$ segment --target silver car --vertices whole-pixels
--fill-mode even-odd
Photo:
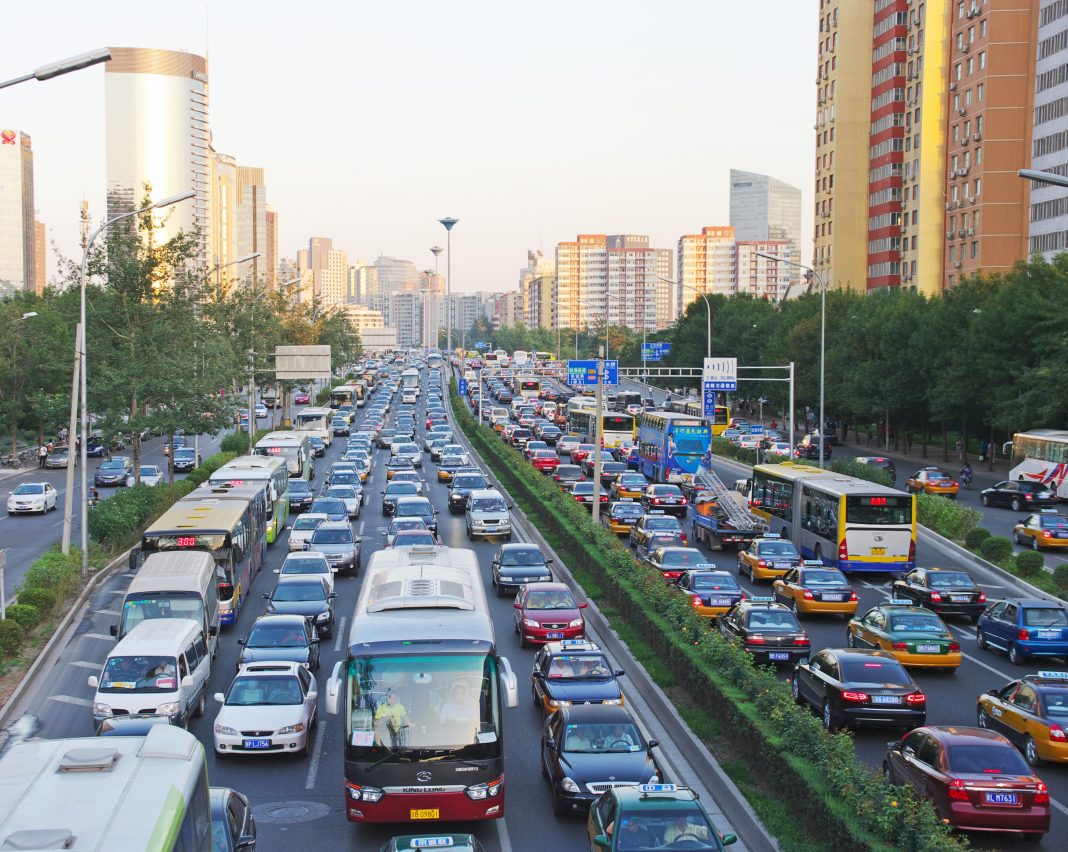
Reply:
[[[338,499],[344,501],[349,518],[359,518],[363,499],[362,488],[358,488],[353,485],[331,485],[324,490],[322,497]]]
[[[503,536],[510,541],[512,536],[512,528],[508,505],[501,493],[495,489],[479,489],[471,492],[467,502],[466,517],[467,534],[469,539]]]
[[[312,729],[317,722],[317,693],[315,681],[303,664],[291,662],[265,662],[242,665],[226,694],[216,693],[214,697],[222,706],[214,722],[214,746],[217,755],[252,754],[307,753]]]
[[[423,462],[423,454],[417,444],[410,442],[404,442],[402,443],[393,443],[391,449],[391,456],[394,458],[404,458],[410,460],[414,467],[421,467]]]
[[[304,550],[307,542],[309,542],[313,531],[323,522],[328,520],[327,515],[320,513],[305,513],[297,516],[291,527],[288,542],[288,548],[290,552]]]
[[[306,550],[318,551],[326,557],[332,571],[338,572],[342,571],[358,574],[361,566],[361,538],[353,533],[352,527],[345,521],[335,522],[325,521],[314,530],[309,541],[305,546]]]

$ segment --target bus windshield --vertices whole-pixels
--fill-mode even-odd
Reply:
[[[847,524],[855,525],[899,525],[910,524],[912,519],[912,497],[905,495],[900,496],[847,496],[846,501]]]
[[[256,446],[253,450],[253,454],[264,456],[284,458],[289,473],[298,475],[302,473],[302,456],[300,447],[294,446]]]
[[[178,687],[177,678],[176,658],[164,656],[111,656],[106,662],[100,680],[99,691],[104,692],[144,692],[149,693],[172,692]]]
[[[204,603],[200,595],[194,592],[179,592],[155,592],[139,597],[131,597],[126,599],[123,605],[119,634],[124,636],[132,630],[135,626],[143,621],[160,618],[186,618],[202,623],[205,618]]]
[[[346,741],[349,746],[358,749],[366,759],[380,759],[384,748],[394,755],[412,751],[421,752],[420,757],[432,757],[442,752],[457,752],[457,756],[476,758],[493,757],[500,753],[500,730],[497,665],[494,655],[474,655],[445,654],[389,657],[359,657],[348,662],[348,703]]]

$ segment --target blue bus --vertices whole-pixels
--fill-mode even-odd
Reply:
[[[711,429],[706,419],[678,412],[647,412],[641,415],[638,436],[640,471],[655,483],[671,483],[681,481],[686,474],[696,474],[702,457],[710,449]]]

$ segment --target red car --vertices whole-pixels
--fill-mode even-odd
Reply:
[[[560,465],[560,460],[557,454],[551,450],[537,450],[532,460],[533,466],[544,473],[553,473]]]
[[[580,465],[595,449],[594,444],[584,443],[578,446],[571,454],[571,463]]]
[[[306,405],[310,403],[310,397],[308,393],[301,391],[296,391],[293,396],[293,403],[299,405]]]
[[[585,624],[581,610],[587,607],[586,603],[577,603],[571,591],[566,584],[541,582],[534,585],[526,586],[520,590],[514,604],[515,631],[519,634],[521,646],[526,647],[530,644],[544,644],[545,642],[584,638]]]
[[[920,727],[888,745],[883,764],[884,775],[891,783],[912,786],[921,797],[931,800],[938,814],[956,828],[971,831],[1010,831],[1023,833],[1027,840],[1039,841],[1050,828],[1050,798],[1047,786],[1033,774],[1015,746],[1001,734],[983,728],[953,727]]]

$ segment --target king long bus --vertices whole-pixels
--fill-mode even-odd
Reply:
[[[253,455],[283,459],[290,479],[299,479],[310,480],[314,478],[314,460],[313,452],[306,433],[291,431],[276,431],[267,434],[257,443],[252,451]]]
[[[285,460],[272,456],[251,455],[238,457],[215,471],[210,476],[208,481],[211,486],[228,485],[242,485],[246,483],[261,483],[266,486],[266,542],[272,544],[279,539],[287,524],[289,512],[289,477]]]
[[[356,388],[354,384],[347,383],[333,388],[330,393],[329,407],[336,410],[342,406],[347,405],[355,407],[356,403]]]
[[[265,517],[257,514],[254,503],[246,500],[220,500],[194,492],[173,505],[142,534],[141,557],[157,552],[200,550],[210,553],[215,562],[221,624],[235,624],[241,606],[249,595],[252,579],[261,567],[265,549]]]
[[[1015,434],[1011,446],[1011,464],[1009,475],[1010,480],[1038,483],[1047,487],[1062,499],[1068,499],[1068,431],[1051,429],[1035,429]]]
[[[309,406],[299,410],[295,417],[294,429],[298,432],[304,432],[322,438],[326,446],[330,446],[333,437],[332,420],[335,415],[335,410],[329,407]]]
[[[767,520],[768,531],[791,539],[804,558],[816,560],[845,572],[903,574],[916,566],[916,520],[915,497],[902,491],[806,465],[786,463],[755,465],[749,489],[750,512]]]
[[[518,683],[507,659],[499,655],[477,558],[472,550],[434,546],[378,550],[368,564],[352,618],[346,658],[336,664],[327,685],[327,712],[342,714],[346,816],[351,822],[443,822],[500,819],[505,811],[504,750],[502,708],[518,706]]]

